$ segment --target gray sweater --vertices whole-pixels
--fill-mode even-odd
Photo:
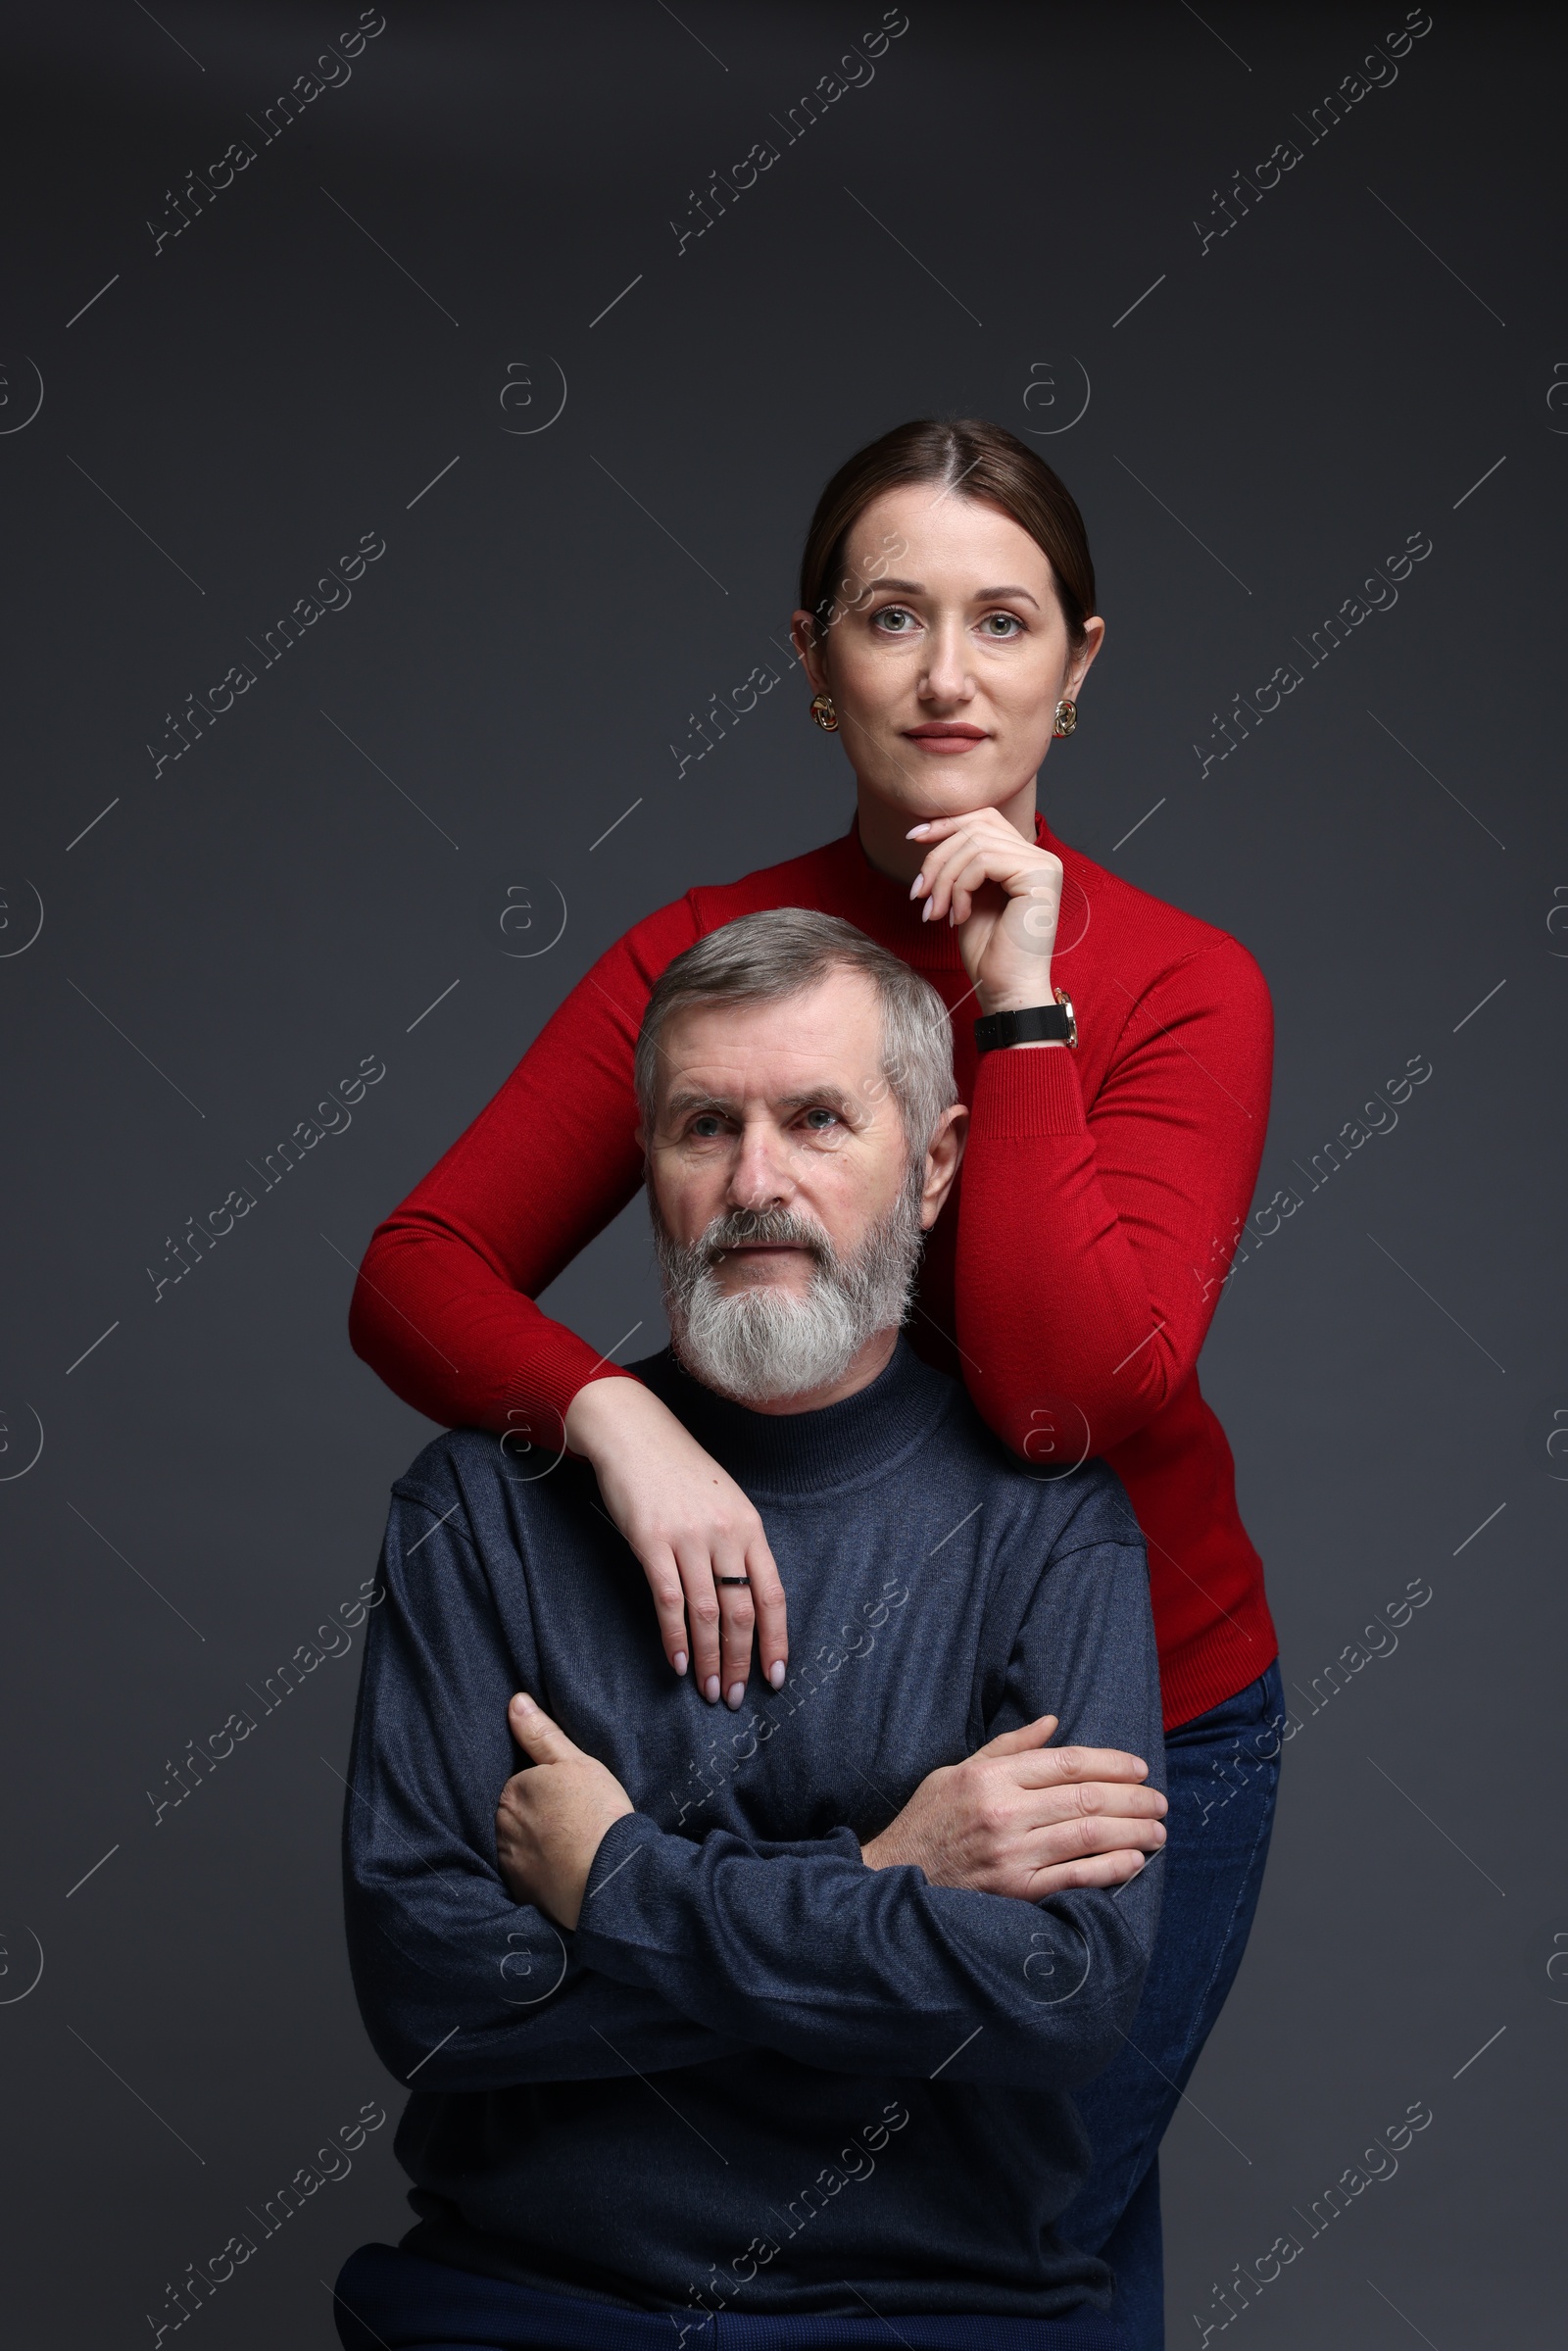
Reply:
[[[586,1464],[513,1460],[474,1431],[438,1438],[395,1488],[357,1713],[344,1838],[348,1935],[358,1999],[378,2055],[413,2090],[396,2141],[419,2218],[408,2249],[493,2276],[649,2309],[1051,2316],[1107,2295],[1108,2272],[1054,2231],[1089,2165],[1070,2091],[1105,2066],[1130,2026],[1152,1942],[1162,1871],[1156,1860],[1119,1893],[1081,1891],[1034,1903],[930,1886],[916,1867],[868,1870],[858,1854],[932,1769],[1049,1710],[1062,1717],[1058,1739],[1133,1749],[1161,1784],[1161,1713],[1142,1543],[1122,1488],[1102,1463],[1044,1479],[1001,1448],[957,1388],[901,1345],[887,1370],[861,1394],[814,1414],[761,1416],[712,1396],[662,1354],[635,1367],[760,1508],[789,1598],[792,1670],[776,1695],[755,1682],[739,1714],[711,1708],[664,1663],[641,1568],[602,1510]],[[521,1766],[505,1711],[520,1688],[618,1776],[637,1808],[602,1840],[575,1933],[512,1900],[495,1865],[494,1813],[503,1783]]]

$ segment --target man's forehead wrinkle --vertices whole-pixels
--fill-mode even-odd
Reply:
[[[801,1035],[798,1028],[779,1037],[726,1036],[710,1039],[677,1041],[665,1055],[676,1066],[707,1068],[754,1067],[760,1064],[812,1062],[822,1071],[880,1056],[881,1033],[874,1030],[864,1038],[846,1037],[841,1028],[820,1036]]]
[[[811,1097],[830,1098],[859,1125],[874,1122],[874,1102],[869,1090],[882,1074],[883,1022],[873,987],[863,974],[848,970],[829,974],[819,986],[787,998],[743,1004],[694,1003],[675,1009],[660,1042],[660,1111],[665,1117],[706,1105],[732,1112],[747,1102],[764,1101],[776,1106],[798,1105]],[[863,1100],[873,1108],[869,1120],[858,1107]],[[831,992],[840,1000],[834,1005],[822,1001]]]
[[[858,1062],[835,1056],[829,1059],[809,1049],[769,1048],[765,1053],[716,1052],[672,1060],[666,1082],[666,1100],[678,1093],[699,1093],[729,1102],[751,1101],[799,1102],[817,1094],[835,1094],[850,1102],[858,1096],[866,1078],[880,1074],[880,1055],[869,1055],[863,1068]]]

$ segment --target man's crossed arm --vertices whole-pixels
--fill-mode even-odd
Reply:
[[[1044,1763],[1051,1717],[1002,1738],[963,1764],[930,1775],[888,1832],[886,1847],[864,1852],[847,1827],[820,1837],[769,1845],[715,1828],[698,1841],[658,1828],[607,1768],[575,1745],[528,1696],[510,1705],[513,1734],[533,1761],[507,1783],[497,1814],[498,1861],[509,1891],[568,1927],[583,1967],[732,2037],[829,2071],[920,2074],[1019,2086],[1071,2088],[1102,2068],[1133,2013],[1152,1943],[1158,1892],[1130,1886],[1161,1837],[1162,1797],[1136,1785],[1137,1759],[1087,1749],[1085,1759],[1130,1777],[1090,1782],[1064,1778]],[[1108,1817],[1123,1843],[1085,1857],[1083,1820]],[[932,1883],[915,1855],[988,1879],[988,1888]],[[1059,1870],[1080,1883],[1030,1898],[1000,1896],[989,1885],[1034,1886]],[[1104,1816],[1082,1813],[1081,1786],[1130,1808]]]
[[[1049,1746],[1058,1718],[1049,1715],[991,1740],[962,1762],[930,1773],[888,1828],[860,1847],[862,1861],[873,1870],[913,1864],[930,1884],[1038,1902],[1054,1892],[1125,1885],[1165,1842],[1166,1797],[1149,1786],[1146,1762],[1115,1749]],[[576,1929],[595,1855],[611,1824],[636,1809],[610,1769],[575,1745],[526,1693],[511,1699],[509,1727],[531,1766],[507,1782],[496,1812],[497,1851],[501,1874],[516,1901],[535,1905],[567,1929]]]

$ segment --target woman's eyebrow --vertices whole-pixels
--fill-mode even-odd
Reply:
[[[982,588],[969,601],[977,603],[1008,597],[1026,601],[1039,610],[1038,601],[1029,590],[1017,585],[1004,585]],[[870,589],[891,591],[913,595],[922,595],[928,592],[923,583],[884,576],[869,584]]]

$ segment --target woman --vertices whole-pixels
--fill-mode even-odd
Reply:
[[[568,1447],[593,1463],[606,1508],[646,1569],[670,1665],[738,1706],[756,1639],[763,1673],[778,1688],[787,1658],[787,1605],[758,1512],[661,1402],[531,1301],[636,1193],[642,1173],[631,1067],[636,1034],[652,981],[694,939],[754,908],[800,904],[846,917],[924,972],[948,1004],[970,1134],[959,1184],[930,1237],[908,1337],[920,1352],[961,1378],[991,1428],[1049,1478],[1102,1453],[1122,1476],[1147,1537],[1166,1723],[1170,1835],[1159,1943],[1129,2048],[1080,2099],[1097,2167],[1062,2229],[1117,2268],[1121,2308],[1143,2344],[1161,2341],[1156,2148],[1234,1975],[1255,1906],[1272,1819],[1283,1708],[1260,1562],[1237,1515],[1231,1453],[1194,1370],[1255,1178],[1267,1116],[1272,1019],[1262,975],[1238,942],[1123,883],[1054,838],[1036,808],[1037,774],[1053,742],[1074,732],[1077,698],[1104,634],[1082,519],[1067,490],[1033,451],[997,425],[919,421],[901,426],[850,459],[824,489],[807,540],[794,631],[818,725],[839,733],[857,780],[857,818],[844,839],[729,886],[697,890],[639,923],[584,977],[476,1121],[371,1240],[351,1313],[352,1344],[403,1398],[435,1419],[510,1431],[540,1475]]]

